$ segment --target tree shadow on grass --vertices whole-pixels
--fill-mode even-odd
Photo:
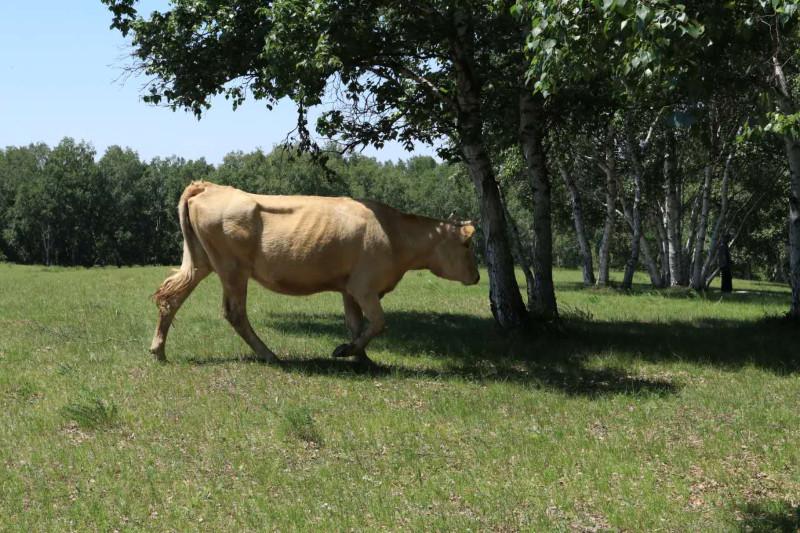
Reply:
[[[632,375],[619,367],[626,359],[653,362],[687,362],[731,370],[750,365],[779,374],[800,372],[800,327],[780,319],[764,319],[757,322],[713,319],[663,322],[610,322],[594,321],[581,315],[563,320],[559,327],[531,333],[509,333],[498,330],[491,319],[463,314],[438,314],[409,311],[387,311],[387,331],[372,343],[372,354],[380,363],[365,367],[346,360],[334,360],[325,353],[299,359],[284,353],[282,368],[288,372],[351,378],[387,377],[472,380],[482,382],[508,382],[581,396],[628,394],[670,395],[678,392],[680,385],[668,380]],[[339,313],[283,313],[264,316],[259,324],[295,337],[331,338],[330,350],[347,338],[343,318]],[[406,358],[434,358],[443,361],[436,368],[380,364],[381,350]],[[197,365],[237,362],[255,362],[251,355],[188,361]],[[599,368],[595,356],[614,353],[615,366]]]
[[[724,293],[717,288],[699,292],[687,287],[670,287],[656,290],[651,284],[643,283],[634,283],[631,289],[623,290],[619,288],[619,283],[613,282],[607,287],[586,287],[580,282],[559,282],[558,289],[563,292],[576,292],[588,295],[605,296],[603,295],[636,296],[646,295],[668,299],[693,300],[707,300],[715,302],[742,303],[740,302],[771,304],[775,304],[788,306],[790,294],[787,286],[775,283],[769,284],[761,281],[761,286],[771,287],[775,290],[752,289],[750,288],[736,289],[731,293]]]
[[[789,533],[800,531],[800,507],[796,507],[785,501],[761,501],[763,502],[748,503],[737,510],[741,516],[740,530],[749,532],[760,533],[772,532]]]
[[[432,314],[406,311],[390,312],[386,314],[388,327],[384,334],[374,341],[373,348],[384,349],[405,357],[434,356],[457,361],[459,366],[468,368],[488,361],[500,366],[518,363],[547,368],[566,368],[580,366],[585,359],[599,353],[612,352],[620,356],[651,362],[684,361],[733,370],[750,365],[780,374],[800,372],[800,327],[781,319],[764,319],[756,322],[714,319],[662,322],[605,322],[582,319],[566,319],[557,331],[546,331],[535,334],[509,334],[499,331],[491,320],[463,314]],[[341,317],[334,314],[283,314],[271,316],[267,321],[272,328],[294,335],[310,335],[344,339],[345,332]]]
[[[733,320],[708,319],[689,322],[676,321],[655,323],[623,322],[577,322],[570,325],[575,336],[587,349],[596,351],[611,350],[626,353],[633,358],[655,363],[666,361],[684,361],[731,370],[752,366],[783,375],[800,371],[800,327],[782,319],[770,318],[754,322],[745,322]]]
[[[678,393],[680,387],[664,379],[652,379],[630,375],[623,370],[615,368],[584,368],[579,361],[542,364],[531,362],[500,364],[479,360],[473,364],[451,364],[442,369],[411,367],[374,362],[366,364],[350,360],[336,359],[330,357],[290,358],[284,356],[276,367],[286,372],[314,375],[322,375],[345,379],[400,378],[441,380],[456,379],[483,383],[488,382],[516,383],[538,389],[559,391],[570,396],[594,397],[615,394],[664,396]],[[208,358],[189,358],[186,362],[195,366],[211,366],[235,363],[256,364],[266,364],[252,355],[238,354],[239,355]]]

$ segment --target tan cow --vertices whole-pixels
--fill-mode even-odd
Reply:
[[[378,202],[329,197],[257,195],[207,182],[193,182],[184,191],[177,206],[184,240],[183,260],[180,269],[167,278],[155,294],[160,316],[150,350],[158,360],[165,360],[165,342],[170,325],[176,312],[195,287],[213,270],[222,281],[224,316],[260,359],[270,363],[278,360],[252,329],[246,313],[247,282],[251,277],[270,290],[289,295],[305,295],[323,291],[338,291],[343,295],[346,324],[352,341],[336,348],[333,357],[355,356],[367,362],[365,346],[384,329],[384,316],[380,301],[381,297],[392,290],[408,270],[428,269],[437,276],[469,285],[479,282],[479,273],[469,244],[476,228],[470,223],[456,223],[403,213]]]

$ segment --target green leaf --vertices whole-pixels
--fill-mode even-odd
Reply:
[[[698,38],[704,33],[705,29],[703,25],[694,23],[691,23],[685,26],[685,31],[693,38]]]

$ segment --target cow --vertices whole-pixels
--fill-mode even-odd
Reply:
[[[323,291],[336,291],[342,294],[346,324],[351,340],[333,350],[333,357],[353,356],[365,363],[370,362],[365,350],[369,342],[385,328],[381,297],[392,291],[408,270],[428,269],[437,276],[469,285],[479,283],[479,273],[470,244],[476,228],[469,222],[454,222],[403,213],[382,203],[337,197],[259,195],[204,181],[196,181],[187,186],[179,200],[178,215],[184,242],[181,266],[164,281],[154,295],[159,314],[155,333],[150,350],[157,360],[165,361],[165,344],[169,328],[177,311],[196,286],[213,271],[219,276],[223,290],[223,315],[253,351],[258,360],[277,364],[278,359],[253,330],[247,316],[246,301],[248,282],[250,277],[271,291],[291,295],[307,295]]]

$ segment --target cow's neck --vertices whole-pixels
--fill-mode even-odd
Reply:
[[[434,264],[434,250],[444,237],[443,233],[444,229],[442,221],[428,218],[415,216],[409,220],[405,236],[403,249],[401,254],[408,270],[416,270],[427,269],[436,270],[438,266]]]

